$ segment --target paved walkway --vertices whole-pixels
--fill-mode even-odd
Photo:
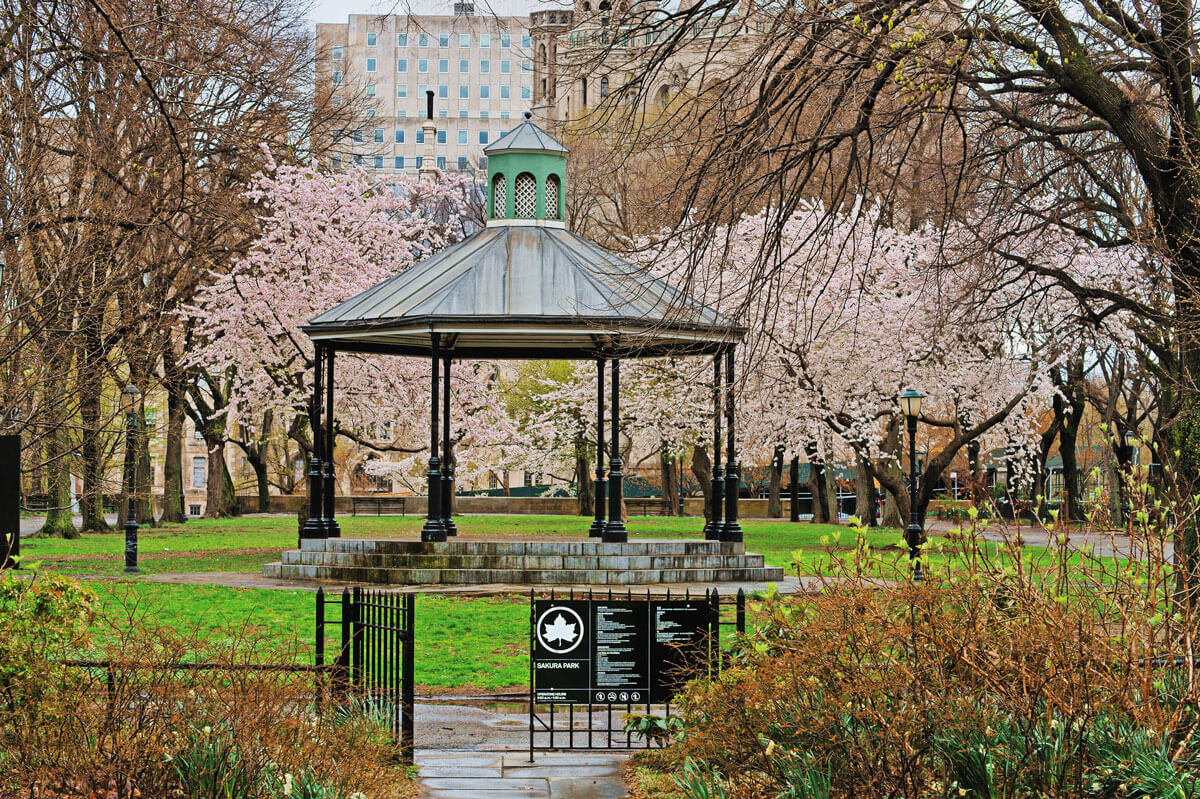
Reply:
[[[528,749],[528,706],[523,702],[470,702],[455,700],[444,702],[421,702],[416,705],[415,726],[417,750],[418,784],[422,797],[433,799],[622,799],[628,795],[619,771],[629,754],[625,752],[561,751],[537,752],[530,763]]]
[[[619,771],[628,754],[582,751],[537,753],[534,762],[530,764],[527,751],[419,750],[416,756],[420,794],[429,799],[505,799],[523,797],[530,799],[622,799],[628,795]]]

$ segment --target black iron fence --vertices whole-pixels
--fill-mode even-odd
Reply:
[[[621,702],[597,702],[590,700],[586,703],[536,702],[537,689],[533,659],[536,595],[530,591],[530,653],[529,754],[531,761],[536,751],[571,749],[583,750],[604,749],[648,749],[668,745],[671,737],[671,701],[653,703],[648,695],[645,703]],[[733,597],[723,596],[715,589],[707,589],[701,596],[688,590],[673,593],[668,589],[663,593],[620,591],[549,591],[549,600],[612,600],[704,599],[708,608],[708,633],[705,651],[690,664],[692,672],[719,673],[727,660],[724,643],[729,632],[744,633],[746,628],[746,595],[741,589]],[[629,723],[636,714],[649,722],[638,730],[636,723]]]
[[[341,704],[358,703],[362,710],[384,717],[403,758],[412,763],[414,744],[414,637],[415,595],[357,588],[343,590],[339,597],[328,598],[320,587],[316,594],[314,663],[244,663],[192,661],[94,660],[81,659],[64,661],[65,665],[104,673],[107,712],[110,717],[129,693],[120,687],[139,672],[187,672],[312,674],[312,697],[319,707],[331,701]],[[336,619],[328,610],[334,608]]]
[[[368,712],[380,714],[386,721],[404,759],[412,763],[414,748],[415,651],[414,643],[415,595],[356,587],[344,589],[338,598],[327,598],[322,587],[317,591],[315,666],[328,677],[330,696],[337,702],[358,701]],[[328,617],[328,607],[335,608],[339,615],[336,623]],[[337,632],[337,646],[330,648],[328,638]],[[326,654],[329,650],[335,653],[332,662],[327,663]]]

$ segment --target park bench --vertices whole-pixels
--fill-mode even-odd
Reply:
[[[352,497],[352,515],[359,515],[360,508],[367,510],[373,510],[375,516],[388,515],[405,515],[406,509],[406,497]]]
[[[658,498],[626,498],[625,502],[628,515],[633,516],[668,516],[668,504],[666,500]]]
[[[31,494],[25,496],[21,508],[27,511],[44,511],[48,510],[50,506],[49,495],[43,494]]]

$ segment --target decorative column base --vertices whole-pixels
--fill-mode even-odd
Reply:
[[[720,541],[729,542],[735,542],[739,543],[743,541],[743,532],[738,521],[738,503],[740,484],[737,464],[731,463],[726,470],[725,487],[725,520],[722,526]]]
[[[440,505],[441,493],[441,471],[439,459],[435,457],[429,459],[428,484],[427,517],[421,531],[421,541],[428,543],[446,541],[446,529],[443,522]]]
[[[323,487],[320,483],[321,479],[320,464],[317,458],[311,458],[308,477],[310,495],[309,506],[309,514],[300,530],[300,539],[321,539],[326,537],[324,521],[321,517],[321,504],[323,493]]]
[[[602,473],[598,473],[594,481],[594,505],[595,509],[594,518],[589,528],[589,537],[602,537],[606,526],[606,519],[604,513],[604,507],[607,499],[606,492],[607,485]]]
[[[441,497],[442,503],[442,522],[446,537],[457,536],[458,532],[457,527],[451,516],[453,485],[453,468],[446,468],[442,474],[442,493]]]
[[[722,540],[722,531],[724,526],[723,513],[724,508],[723,489],[724,485],[723,468],[716,465],[713,470],[713,475],[711,485],[711,502],[710,517],[706,522],[704,529],[705,540],[714,541]]]

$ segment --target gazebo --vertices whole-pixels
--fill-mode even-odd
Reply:
[[[454,359],[594,359],[597,371],[597,447],[595,515],[588,530],[589,539],[632,547],[622,516],[622,464],[619,445],[621,360],[629,358],[681,355],[711,357],[713,368],[714,437],[713,510],[702,535],[724,555],[744,557],[737,509],[738,475],[734,429],[734,348],[745,332],[708,307],[647,272],[569,231],[564,223],[566,148],[532,122],[528,112],[524,121],[488,147],[487,222],[482,230],[317,316],[304,328],[316,348],[311,417],[315,446],[309,472],[309,517],[301,532],[301,552],[320,549],[341,535],[334,508],[333,425],[336,353],[345,352],[429,357],[431,367],[430,448],[426,517],[418,545],[374,551],[447,552],[445,541],[458,533],[449,511],[454,477],[449,452],[450,375]],[[610,378],[608,467],[605,471],[605,374]],[[292,576],[338,577],[334,569]],[[725,445],[725,467],[719,465],[721,444]]]

